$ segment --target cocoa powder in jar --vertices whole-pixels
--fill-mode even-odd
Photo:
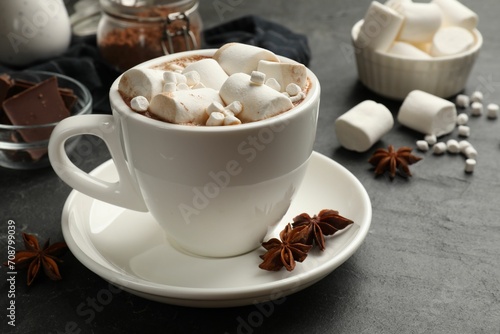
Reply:
[[[103,59],[120,71],[124,71],[145,61],[170,53],[198,49],[201,43],[201,20],[197,13],[188,18],[189,23],[184,19],[172,20],[165,26],[168,15],[177,12],[175,8],[156,7],[137,14],[137,20],[126,19],[104,13],[97,36],[100,53]],[[171,50],[165,35],[166,27],[171,36]],[[184,29],[188,34],[187,38],[183,33]]]

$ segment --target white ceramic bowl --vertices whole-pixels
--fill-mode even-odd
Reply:
[[[429,59],[415,59],[376,51],[369,48],[361,48],[356,45],[355,41],[364,20],[360,20],[352,28],[351,35],[354,48],[359,79],[368,88],[378,94],[391,99],[402,100],[412,91],[418,89],[443,98],[449,98],[464,89],[472,68],[479,54],[483,41],[482,36],[478,30],[474,29],[475,44],[470,50],[456,55],[440,57]]]

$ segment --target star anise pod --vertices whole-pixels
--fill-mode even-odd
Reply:
[[[306,244],[312,245],[313,241],[321,250],[325,250],[325,235],[332,235],[338,231],[343,229],[353,223],[353,221],[340,215],[338,211],[327,209],[325,209],[320,211],[318,215],[313,215],[313,217],[306,213],[303,213],[297,216],[293,219],[294,223],[293,224],[294,229],[304,227],[307,233]]]
[[[402,176],[407,177],[412,176],[412,175],[408,166],[421,160],[422,158],[411,154],[412,148],[405,146],[401,147],[396,151],[392,145],[389,145],[387,150],[382,148],[376,150],[368,161],[371,165],[375,166],[375,174],[380,175],[389,170],[389,174],[391,179],[395,177],[397,170]]]
[[[291,225],[288,223],[284,230],[280,232],[280,240],[276,238],[273,238],[266,242],[262,243],[262,246],[268,251],[259,257],[264,260],[258,267],[262,269],[272,271],[279,271],[284,266],[289,272],[295,268],[296,262],[302,262],[307,256],[308,251],[313,247],[304,243],[305,239],[304,229],[302,228],[293,229]]]
[[[16,251],[15,259],[13,261],[17,268],[21,269],[28,266],[27,286],[30,286],[36,277],[40,270],[42,267],[44,272],[51,280],[60,280],[61,278],[57,262],[63,262],[56,257],[60,255],[67,249],[66,243],[60,242],[50,245],[50,240],[49,238],[41,249],[38,240],[34,235],[28,234],[23,232],[22,236],[26,250]]]

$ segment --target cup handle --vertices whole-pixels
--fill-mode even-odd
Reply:
[[[54,129],[51,135],[48,149],[50,162],[54,170],[62,180],[74,189],[82,193],[102,201],[129,209],[146,212],[148,210],[137,184],[130,173],[121,142],[121,135],[120,126],[112,115],[77,115],[62,120]],[[108,182],[97,178],[85,172],[73,164],[67,155],[64,145],[67,140],[74,136],[84,134],[95,135],[105,142],[109,150],[119,176],[119,181],[114,183]]]

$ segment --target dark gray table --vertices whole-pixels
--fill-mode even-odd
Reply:
[[[471,119],[471,140],[480,153],[474,174],[464,174],[464,158],[448,155],[437,157],[430,153],[420,154],[425,159],[412,167],[414,175],[411,179],[396,178],[391,183],[386,177],[375,178],[366,161],[370,154],[354,154],[340,148],[333,130],[334,119],[358,103],[368,98],[383,103],[396,115],[401,103],[383,99],[364,88],[358,81],[350,40],[350,29],[368,8],[370,0],[346,1],[283,1],[216,0],[201,2],[200,10],[207,27],[247,14],[257,14],[308,35],[313,57],[310,66],[322,83],[321,113],[315,150],[344,165],[360,180],[370,195],[373,206],[373,219],[369,234],[360,249],[345,263],[317,284],[288,297],[270,313],[259,316],[257,306],[220,309],[202,309],[178,307],[145,300],[125,292],[116,293],[106,306],[92,303],[101,290],[110,288],[108,283],[82,265],[71,254],[67,254],[62,269],[63,280],[55,283],[41,277],[32,287],[27,288],[22,273],[16,277],[16,333],[27,333],[285,333],[500,333],[500,120],[490,121],[484,117]],[[49,168],[31,172],[0,169],[0,239],[2,258],[6,257],[7,221],[15,220],[19,241],[22,230],[37,234],[43,239],[62,240],[60,216],[64,202],[71,190]],[[497,0],[462,1],[480,15],[479,28],[484,37],[484,46],[465,90],[468,95],[476,89],[484,92],[486,102],[500,103],[500,45],[498,17],[500,6]],[[413,145],[421,135],[397,125],[377,146],[396,145]],[[93,150],[79,165],[88,172],[109,158],[104,146],[93,142]],[[0,333],[12,332],[5,322],[8,285],[3,267],[0,294],[2,309]],[[238,327],[252,317],[263,319],[256,326]],[[215,10],[219,4],[225,4],[226,11]],[[82,307],[93,312],[81,314]]]

